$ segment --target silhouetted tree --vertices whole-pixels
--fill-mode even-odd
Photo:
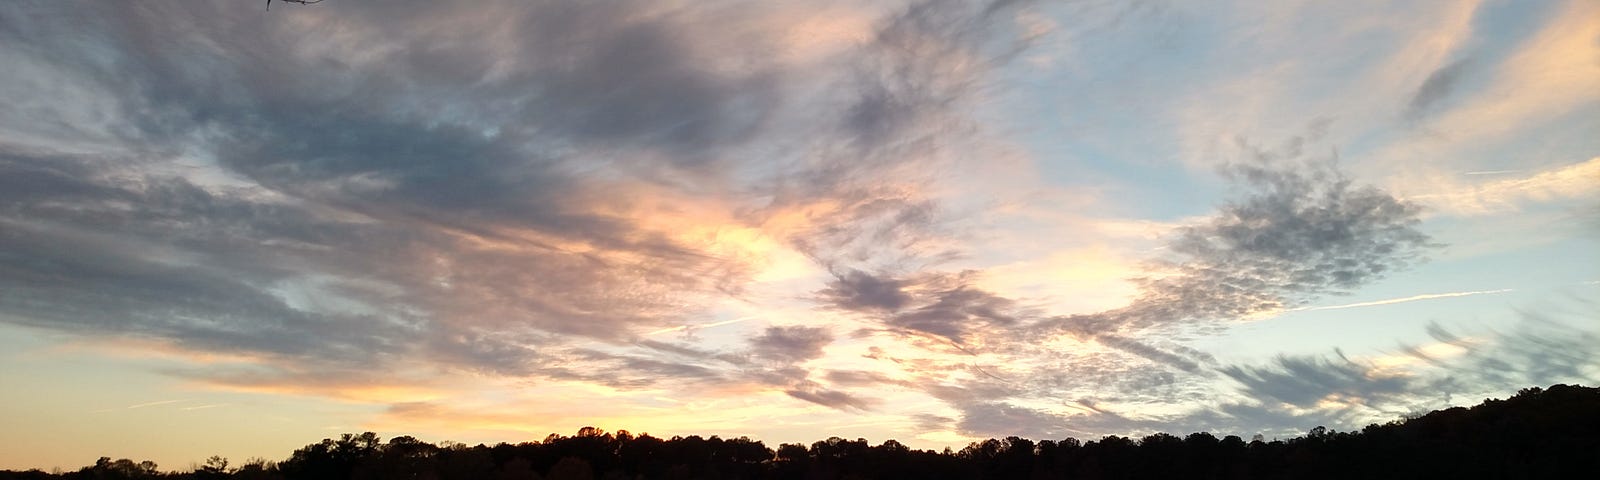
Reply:
[[[185,473],[161,473],[154,463],[104,457],[76,472],[62,473],[0,471],[0,480],[129,480],[133,479],[342,480],[412,479],[416,480],[697,479],[733,480],[744,479],[1125,479],[1508,478],[1600,478],[1600,389],[1557,385],[1547,389],[1529,388],[1505,400],[1489,400],[1470,408],[1452,408],[1348,432],[1317,425],[1301,437],[1269,441],[1198,432],[1181,437],[1159,432],[1137,439],[1110,435],[1088,443],[1072,439],[1034,441],[1018,437],[977,441],[958,451],[914,450],[892,439],[871,447],[865,439],[829,438],[809,445],[781,444],[775,452],[754,439],[689,436],[667,439],[586,427],[569,437],[552,434],[537,442],[470,446],[450,442],[434,445],[406,435],[383,442],[373,433],[349,434],[304,446],[279,463],[253,458],[237,468],[218,455]]]

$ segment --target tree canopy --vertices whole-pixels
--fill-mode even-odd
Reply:
[[[774,449],[754,439],[689,436],[667,438],[585,427],[572,436],[552,434],[541,441],[470,446],[451,442],[432,444],[406,435],[383,441],[375,433],[346,434],[301,447],[279,462],[251,459],[235,467],[225,458],[214,456],[187,472],[161,472],[155,463],[103,457],[76,472],[0,471],[0,479],[118,479],[360,480],[395,479],[441,480],[700,479],[1078,479],[1561,478],[1600,478],[1600,388],[1558,385],[1546,389],[1528,388],[1505,400],[1488,400],[1472,408],[1457,407],[1345,433],[1317,425],[1301,437],[1268,441],[1198,432],[1181,437],[1161,432],[1139,438],[1109,436],[1094,440],[1003,438],[975,442],[957,451],[915,450],[892,439],[873,446],[867,440],[832,437],[807,445],[782,443]]]

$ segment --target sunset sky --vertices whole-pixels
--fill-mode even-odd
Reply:
[[[175,470],[214,455],[275,460],[324,437],[363,431],[473,444],[530,441],[588,426],[656,435],[749,436],[773,445],[838,437],[938,449],[988,437],[1095,438],[1162,431],[1291,437],[1319,425],[1342,430],[1555,383],[1600,384],[1600,2],[1590,1],[696,1],[329,1],[309,6],[253,1],[11,1],[0,2],[0,446],[0,468],[79,468],[102,456],[153,461]]]

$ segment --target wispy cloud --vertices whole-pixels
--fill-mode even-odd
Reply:
[[[1410,198],[1440,210],[1458,215],[1481,215],[1521,211],[1536,203],[1585,198],[1600,196],[1600,187],[1596,186],[1595,178],[1600,178],[1600,156],[1585,161],[1554,167],[1516,178],[1502,178],[1469,185],[1447,184],[1442,192],[1414,195]],[[1468,175],[1493,177],[1522,172],[1515,171],[1468,172]]]

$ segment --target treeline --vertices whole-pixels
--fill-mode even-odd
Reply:
[[[1600,478],[1600,388],[1558,385],[1545,389],[1529,388],[1506,400],[1490,400],[1471,408],[1458,407],[1347,433],[1317,427],[1300,437],[1269,442],[1196,433],[1181,437],[1160,433],[1137,439],[1113,436],[1085,442],[1075,439],[1034,441],[1015,437],[973,443],[958,451],[915,450],[891,440],[875,446],[864,440],[827,439],[809,445],[781,444],[775,450],[748,438],[657,437],[585,428],[573,436],[552,435],[539,442],[472,446],[456,443],[431,444],[405,435],[384,442],[372,433],[350,434],[305,446],[281,462],[254,460],[235,466],[217,456],[188,472],[159,472],[155,463],[104,458],[75,472],[0,471],[0,480],[22,479],[369,480],[770,479],[1298,479],[1337,478]]]

